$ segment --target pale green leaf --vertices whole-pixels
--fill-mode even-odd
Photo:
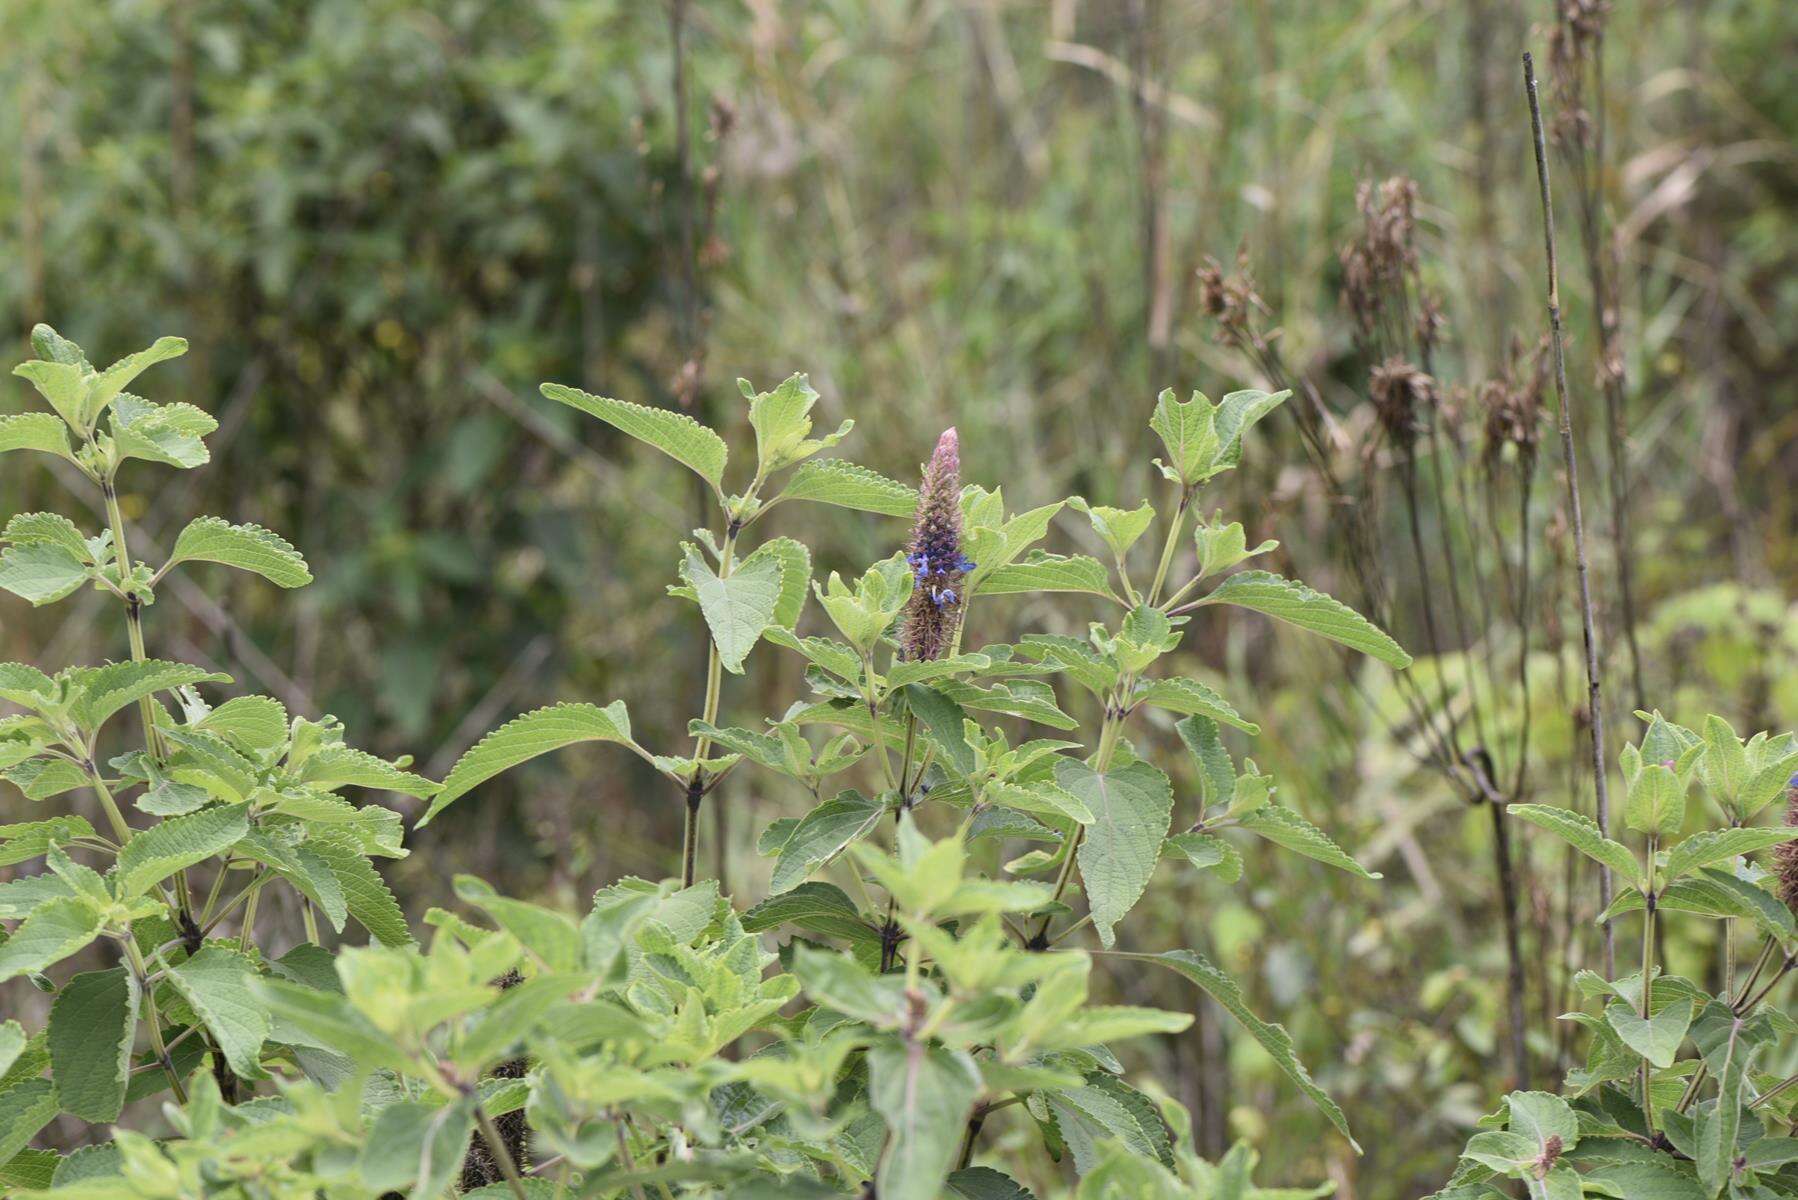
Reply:
[[[438,785],[367,752],[344,746],[324,746],[306,758],[300,772],[301,782],[328,790],[351,786],[392,791],[418,798],[430,797],[442,789]]]
[[[1172,789],[1166,774],[1142,761],[1101,774],[1083,762],[1067,758],[1056,762],[1057,784],[1082,801],[1095,816],[1078,850],[1079,870],[1097,932],[1106,948],[1114,945],[1114,927],[1142,895],[1159,859],[1162,843],[1167,834],[1172,810]]]
[[[982,1087],[978,1070],[967,1053],[936,1046],[908,1045],[886,1040],[869,1051],[869,1103],[888,1125],[888,1142],[875,1183],[882,1200],[937,1200],[960,1145],[967,1117]]]
[[[780,566],[780,592],[770,620],[771,625],[788,630],[794,629],[811,591],[811,558],[809,549],[793,538],[778,537],[766,542],[747,558],[739,569],[748,568],[766,558],[774,559]]]
[[[669,410],[653,408],[590,394],[564,385],[545,382],[540,389],[544,396],[595,416],[630,436],[646,443],[689,467],[717,489],[721,488],[728,452],[726,444],[716,433],[686,415]]]
[[[1604,836],[1595,823],[1583,815],[1558,806],[1529,804],[1512,804],[1505,809],[1507,814],[1549,831],[1587,856],[1606,866],[1632,884],[1640,884],[1641,867],[1627,847]]]
[[[1269,572],[1252,570],[1229,576],[1196,605],[1226,603],[1256,611],[1316,633],[1367,654],[1391,666],[1404,669],[1413,659],[1389,636],[1350,607],[1303,584]]]
[[[47,901],[34,910],[0,946],[0,982],[43,969],[65,958],[86,946],[98,936],[102,924],[100,914],[86,900],[71,897]]]
[[[1681,841],[1669,852],[1665,867],[1665,878],[1670,881],[1700,868],[1762,850],[1798,838],[1798,826],[1735,828],[1699,832]]]
[[[259,1062],[262,1043],[271,1033],[271,1016],[265,1000],[252,989],[259,973],[248,956],[210,943],[168,973],[169,982],[200,1018],[236,1075],[249,1080],[265,1077]]]
[[[73,522],[60,514],[41,512],[18,514],[9,519],[0,535],[0,540],[17,544],[50,543],[61,547],[74,557],[84,562],[91,562],[93,557],[91,549]]]
[[[84,561],[64,546],[50,542],[35,542],[10,546],[0,553],[0,587],[38,606],[55,602],[73,593],[89,578],[89,569]]]
[[[201,683],[230,683],[232,677],[187,664],[151,659],[140,662],[126,661],[81,671],[74,676],[80,696],[73,708],[74,715],[86,730],[97,729],[115,713],[158,692]]]
[[[741,675],[744,661],[769,624],[774,623],[776,611],[785,603],[791,605],[785,585],[786,563],[775,555],[753,556],[741,562],[727,578],[713,571],[696,546],[688,545],[682,569],[683,580],[693,589],[725,670]]]
[[[317,856],[336,878],[349,913],[381,944],[392,947],[406,947],[414,942],[399,904],[368,858],[347,835],[312,836],[305,848]]]
[[[109,420],[120,456],[186,469],[202,466],[210,460],[210,453],[203,439],[217,429],[217,422],[211,415],[192,405],[184,403],[158,404],[127,394],[118,397]]]
[[[112,875],[115,894],[119,899],[130,899],[142,894],[176,872],[226,851],[248,832],[247,804],[219,807],[165,820],[133,836],[120,853]]]
[[[628,712],[622,699],[603,708],[589,703],[560,703],[522,715],[490,733],[461,756],[415,827],[423,827],[449,804],[503,771],[556,749],[581,742],[602,741],[633,745]]]
[[[799,821],[780,849],[769,886],[770,894],[778,895],[795,888],[817,869],[833,860],[851,844],[873,830],[886,809],[880,801],[868,798],[855,790],[846,790],[813,808]]]
[[[53,454],[74,461],[66,423],[48,413],[34,412],[19,414],[0,415],[0,453],[15,450],[30,450]]]
[[[1694,1013],[1693,1003],[1688,999],[1664,1006],[1645,1020],[1632,1008],[1620,1000],[1614,1001],[1606,1007],[1606,1021],[1627,1046],[1649,1060],[1655,1067],[1664,1069],[1671,1066],[1691,1024]]]
[[[164,572],[180,563],[194,561],[213,562],[256,573],[283,588],[296,588],[312,582],[312,576],[303,558],[295,548],[278,534],[254,524],[234,525],[217,517],[203,516],[192,520],[178,536]]]
[[[1379,880],[1383,876],[1366,870],[1322,831],[1296,812],[1277,805],[1266,805],[1238,817],[1240,826],[1268,840],[1305,856],[1368,880]]]
[[[983,578],[977,587],[979,595],[1022,594],[1045,592],[1090,593],[1121,603],[1111,588],[1109,570],[1097,560],[1086,556],[1065,556],[1036,550],[1010,565],[998,569]]]
[[[1131,955],[1141,960],[1154,962],[1172,969],[1200,987],[1230,1013],[1269,1054],[1277,1067],[1290,1078],[1359,1152],[1342,1110],[1314,1081],[1296,1055],[1291,1038],[1282,1026],[1264,1022],[1249,1009],[1236,983],[1202,956],[1186,949],[1151,955]]]
[[[795,469],[776,500],[796,499],[812,501],[856,510],[901,517],[911,516],[917,505],[917,493],[915,489],[864,467],[841,459],[820,459],[806,462]]]
[[[1135,701],[1177,713],[1205,718],[1233,726],[1252,735],[1259,733],[1259,726],[1243,717],[1232,705],[1213,689],[1191,678],[1177,677],[1154,680],[1140,687]]]
[[[1187,486],[1204,479],[1218,448],[1212,405],[1203,394],[1195,392],[1189,401],[1179,402],[1171,388],[1160,392],[1150,426],[1159,436],[1168,454],[1167,471],[1172,479]]]

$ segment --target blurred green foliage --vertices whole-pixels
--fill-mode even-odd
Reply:
[[[160,513],[123,478],[125,510],[147,547],[171,539],[173,514],[203,508],[279,528],[308,549],[320,581],[294,609],[233,583],[229,615],[176,588],[150,614],[164,642],[309,712],[335,712],[436,775],[498,716],[556,698],[609,696],[624,678],[649,734],[679,729],[705,669],[691,619],[650,601],[676,569],[658,547],[698,521],[695,495],[535,393],[540,379],[737,420],[732,380],[810,371],[828,425],[854,400],[863,462],[908,479],[942,425],[961,427],[966,474],[1022,507],[1076,491],[1102,502],[1138,491],[1156,390],[1266,383],[1203,314],[1195,269],[1245,254],[1283,355],[1352,434],[1371,428],[1367,362],[1337,296],[1359,183],[1401,173],[1418,180],[1423,273],[1443,297],[1447,329],[1436,373],[1473,427],[1475,386],[1541,333],[1539,238],[1517,53],[1544,44],[1549,4],[1276,1],[1253,5],[962,0],[684,3],[685,138],[677,119],[669,5],[612,0],[98,0],[81,8],[4,0],[0,135],[0,329],[51,320],[102,357],[176,330],[192,339],[182,394],[222,421],[204,493]],[[1606,207],[1618,241],[1637,566],[1648,689],[1671,717],[1722,711],[1743,728],[1789,725],[1798,709],[1798,511],[1788,482],[1798,470],[1797,96],[1788,67],[1798,8],[1772,0],[1618,6],[1608,34]],[[1255,888],[1141,914],[1144,943],[1204,945],[1279,1014],[1363,1131],[1367,1159],[1335,1155],[1256,1050],[1209,1024],[1162,1049],[1213,1150],[1239,1132],[1259,1143],[1272,1179],[1337,1178],[1343,1197],[1413,1197],[1441,1180],[1468,1123],[1502,1087],[1502,951],[1487,869],[1490,821],[1455,797],[1380,720],[1400,703],[1327,656],[1287,654],[1278,638],[1197,634],[1213,668],[1276,698],[1260,744],[1297,808],[1384,864],[1378,890],[1271,855]],[[456,868],[566,899],[619,872],[666,872],[679,813],[641,802],[643,777],[571,755],[433,826],[405,891],[422,907]],[[1545,466],[1536,501],[1547,602],[1563,623],[1533,658],[1536,798],[1579,803],[1578,628],[1554,482]],[[1324,491],[1303,467],[1250,466],[1227,501],[1256,535],[1277,522],[1300,574],[1352,599]],[[43,644],[51,661],[120,655],[112,627],[86,599],[53,619],[7,613],[0,658]],[[1559,852],[1534,846],[1522,866],[1525,919],[1551,931],[1570,880]],[[867,522],[807,519],[822,573],[886,556]],[[1417,650],[1419,582],[1398,534],[1378,540],[1399,638]],[[1572,383],[1597,412],[1590,293],[1566,268]],[[746,846],[782,803],[754,798],[708,844]],[[41,508],[35,472],[6,472],[0,508]],[[1295,426],[1270,420],[1264,464],[1301,463]],[[1536,1029],[1551,1042],[1555,1004],[1543,941]]]

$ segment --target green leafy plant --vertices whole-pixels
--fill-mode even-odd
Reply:
[[[1231,977],[1193,950],[1124,950],[1117,934],[1164,862],[1236,881],[1243,833],[1371,879],[1326,833],[1276,801],[1273,780],[1231,756],[1224,730],[1256,733],[1253,720],[1203,680],[1169,671],[1194,613],[1220,604],[1251,609],[1402,668],[1410,660],[1390,638],[1342,604],[1278,574],[1234,569],[1254,555],[1240,525],[1191,521],[1199,488],[1240,461],[1245,432],[1285,395],[1161,396],[1153,417],[1174,502],[1167,514],[1066,500],[1013,515],[999,490],[961,486],[958,438],[946,432],[916,489],[822,453],[851,429],[813,437],[814,391],[800,375],[763,394],[743,384],[755,455],[742,491],[731,492],[728,443],[693,419],[547,384],[543,392],[661,451],[703,479],[719,515],[673,555],[671,596],[694,605],[710,637],[705,688],[682,754],[641,745],[624,704],[561,703],[517,717],[475,744],[439,784],[348,745],[339,722],[290,714],[268,696],[207,700],[225,676],[148,656],[144,612],[169,569],[202,561],[236,566],[288,588],[311,579],[300,555],[272,532],[204,516],[188,525],[159,569],[131,557],[114,481],[128,459],[200,466],[210,417],[122,393],[135,374],[182,349],[173,338],[98,372],[74,345],[40,326],[36,360],[19,368],[54,411],[0,418],[0,447],[53,454],[102,495],[109,527],[91,536],[56,514],[19,514],[5,526],[0,586],[38,604],[93,586],[122,602],[132,659],[58,671],[0,665],[0,777],[57,814],[0,828],[0,862],[44,867],[0,886],[0,981],[27,978],[53,995],[45,1030],[0,1023],[0,1178],[14,1195],[348,1197],[448,1195],[1019,1197],[1030,1180],[1088,1197],[1319,1197],[1331,1190],[1257,1189],[1246,1145],[1212,1165],[1197,1156],[1182,1106],[1130,1081],[1113,1045],[1186,1029],[1190,1014],[1090,1001],[1111,968],[1158,965],[1214,998],[1347,1138],[1348,1119],[1312,1078],[1283,1028],[1258,1018]],[[372,788],[426,800],[421,826],[503,771],[582,741],[616,744],[649,764],[687,808],[679,879],[616,881],[579,914],[503,895],[471,875],[453,880],[460,911],[429,909],[422,947],[373,862],[405,855],[399,815],[353,796]],[[811,806],[762,830],[768,895],[744,909],[699,875],[699,812],[739,770],[780,776]],[[769,511],[798,499],[916,520],[907,549],[849,578],[813,582],[809,550],[792,537],[754,538]],[[1085,639],[1033,633],[971,649],[963,645],[970,606],[1046,592],[1108,606]],[[807,692],[755,725],[722,724],[727,683],[763,643],[804,658]],[[271,886],[290,889],[306,936],[280,954],[257,934],[258,901]],[[111,1140],[65,1154],[28,1144],[58,1113],[114,1127]],[[1113,562],[1038,548],[1064,508],[1084,515]],[[1028,1130],[1041,1158],[982,1164],[984,1130],[1002,1112]],[[1171,740],[1191,759],[1179,785],[1149,754]],[[1165,527],[1151,574],[1137,571],[1132,551],[1158,521]],[[108,758],[123,711],[137,708],[132,742]],[[804,631],[812,596],[832,633]],[[101,828],[77,812],[90,792]],[[371,943],[341,940],[353,920]]]
[[[1589,969],[1574,976],[1582,1006],[1561,1019],[1577,1023],[1586,1034],[1586,1061],[1566,1072],[1562,1094],[1514,1092],[1465,1147],[1462,1166],[1438,1198],[1459,1200],[1511,1195],[1512,1180],[1544,1200],[1575,1200],[1582,1196],[1760,1200],[1798,1195],[1798,1145],[1791,1065],[1798,1026],[1771,998],[1798,961],[1798,739],[1759,733],[1744,742],[1724,719],[1712,715],[1695,731],[1645,711],[1642,741],[1622,751],[1623,822],[1640,851],[1614,839],[1584,814],[1549,805],[1512,805],[1510,815],[1551,833],[1612,874],[1622,887],[1600,922],[1640,921],[1638,969],[1613,978]],[[1667,971],[1657,956],[1669,918],[1722,922],[1721,965],[1715,978],[1696,979]],[[1760,950],[1744,974],[1739,968],[1738,926],[1758,937]],[[1789,795],[1784,824],[1753,824],[1775,801]],[[1754,860],[1770,851],[1776,861],[1771,873]],[[1696,785],[1708,804],[1688,803]]]

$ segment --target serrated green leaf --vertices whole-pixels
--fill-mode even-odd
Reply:
[[[1236,983],[1202,956],[1186,949],[1156,954],[1133,954],[1128,957],[1157,963],[1177,972],[1201,988],[1229,1012],[1271,1056],[1276,1066],[1304,1092],[1359,1153],[1360,1148],[1353,1138],[1342,1110],[1314,1081],[1296,1055],[1291,1038],[1282,1026],[1264,1022],[1249,1009]]]
[[[1086,514],[1094,530],[1120,561],[1153,522],[1156,514],[1153,506],[1148,500],[1132,510],[1100,505],[1090,505],[1084,498],[1076,496],[1068,499],[1068,506]]]
[[[1627,828],[1635,831],[1669,837],[1678,832],[1684,822],[1686,806],[1686,783],[1671,769],[1658,763],[1644,765],[1629,784],[1624,805],[1624,817]]]
[[[1626,846],[1604,836],[1591,819],[1567,809],[1549,805],[1513,804],[1506,808],[1506,814],[1551,832],[1587,856],[1610,868],[1631,884],[1640,886],[1642,869]]]
[[[1248,570],[1227,577],[1210,594],[1195,602],[1195,606],[1225,603],[1247,608],[1318,634],[1366,654],[1396,668],[1407,668],[1413,660],[1390,636],[1348,606],[1301,583],[1266,571]]]
[[[53,454],[74,461],[66,424],[55,416],[46,413],[35,412],[19,414],[0,415],[0,453],[15,450],[30,450]]]
[[[590,394],[564,385],[545,382],[540,389],[545,397],[593,415],[632,437],[646,443],[693,470],[720,490],[729,453],[726,444],[715,432],[686,415],[669,410],[653,408]]]
[[[0,1022],[0,1077],[4,1077],[12,1068],[26,1048],[27,1038],[21,1025],[16,1020],[8,1019]]]
[[[126,967],[77,974],[60,989],[51,1009],[48,1038],[51,1069],[63,1110],[91,1123],[108,1123],[117,1119],[125,1101],[140,995],[136,979]]]
[[[1135,701],[1185,715],[1203,717],[1238,728],[1252,735],[1259,733],[1259,726],[1243,717],[1232,705],[1213,689],[1193,679],[1176,677],[1154,680],[1142,686]]]
[[[603,708],[589,703],[563,703],[542,708],[518,717],[485,736],[461,756],[415,827],[422,828],[449,804],[501,772],[553,750],[578,743],[596,741],[633,745],[628,712],[622,699]]]
[[[255,524],[234,525],[218,517],[202,516],[191,521],[178,536],[164,572],[183,562],[202,561],[223,564],[260,575],[280,587],[292,589],[310,583],[313,578],[304,559],[294,547],[278,534]]]
[[[1775,827],[1734,828],[1699,832],[1681,841],[1669,852],[1664,871],[1664,878],[1671,881],[1700,868],[1766,849],[1772,846],[1798,838],[1798,827],[1782,826]]]
[[[1055,765],[1058,785],[1081,800],[1095,814],[1077,853],[1081,879],[1101,942],[1108,948],[1114,944],[1114,927],[1142,895],[1159,859],[1162,843],[1168,832],[1172,809],[1172,785],[1164,773],[1142,760],[1101,774],[1077,759],[1061,759]]]
[[[305,848],[318,856],[336,877],[349,913],[381,944],[392,947],[405,947],[414,943],[401,908],[369,859],[348,836],[335,834],[310,838]]]
[[[1088,593],[1121,603],[1111,587],[1109,570],[1097,560],[1087,556],[1066,556],[1036,550],[1011,564],[993,571],[978,583],[979,595],[1019,594],[1061,592]]]
[[[73,522],[59,514],[36,512],[18,514],[9,519],[0,535],[0,541],[21,544],[49,543],[62,547],[80,561],[92,562],[91,549]]]
[[[236,1075],[249,1080],[266,1076],[259,1064],[262,1043],[270,1035],[271,1021],[268,1006],[252,987],[260,972],[246,955],[211,943],[171,970],[166,978],[200,1018]]]
[[[23,1149],[37,1133],[57,1115],[59,1103],[54,1082],[45,1078],[23,1080],[0,1092],[0,1162],[9,1161]]]
[[[875,1183],[882,1200],[936,1200],[953,1164],[969,1113],[981,1089],[980,1075],[971,1058],[964,1052],[936,1046],[910,1045],[886,1040],[869,1051],[869,1103],[888,1125],[888,1142]]]
[[[47,901],[33,911],[0,947],[0,982],[40,970],[62,960],[92,942],[98,935],[102,925],[100,914],[84,899],[71,897]]]
[[[52,845],[64,844],[77,838],[95,836],[95,831],[86,819],[72,814],[35,821],[0,825],[0,866],[10,866],[44,855]]]
[[[325,746],[307,757],[300,772],[300,781],[328,790],[349,786],[392,791],[418,798],[430,797],[441,790],[440,786],[372,754],[345,746]]]
[[[1228,843],[1212,835],[1189,832],[1171,836],[1165,841],[1164,852],[1175,852],[1199,870],[1215,869],[1224,883],[1235,883],[1242,877],[1243,864],[1240,854]]]
[[[727,578],[715,573],[696,547],[688,544],[681,577],[694,591],[724,669],[734,674],[742,674],[744,660],[775,617],[776,611],[786,602],[785,565],[778,556],[751,557],[738,564]]]
[[[1216,407],[1214,418],[1219,447],[1212,464],[1211,474],[1240,465],[1243,438],[1249,429],[1290,397],[1290,390],[1270,393],[1256,389],[1246,389],[1226,394]]]
[[[314,1039],[318,1045],[329,1046],[364,1067],[389,1069],[404,1072],[413,1068],[409,1058],[398,1045],[351,1005],[343,995],[261,975],[250,981],[250,987],[274,1018],[293,1025]]]
[[[1165,389],[1160,393],[1150,425],[1160,438],[1169,456],[1167,469],[1172,479],[1187,486],[1204,480],[1218,449],[1218,438],[1214,427],[1213,408],[1207,397],[1196,391],[1188,402],[1178,402],[1172,389]]]
[[[807,500],[855,510],[902,517],[912,516],[917,504],[917,493],[915,489],[859,465],[840,459],[824,459],[805,462],[795,469],[776,499]]]
[[[114,714],[144,698],[179,687],[203,683],[230,683],[230,676],[187,664],[152,659],[140,662],[125,661],[83,671],[75,676],[80,696],[71,708],[74,715],[86,730],[97,729]]]
[[[130,899],[142,894],[176,872],[224,852],[248,833],[247,804],[221,807],[169,819],[134,835],[121,851],[111,876],[115,894],[120,899]]]
[[[780,849],[769,886],[770,894],[777,895],[792,890],[816,870],[832,861],[851,844],[871,831],[886,810],[885,805],[854,790],[846,790],[815,807],[801,819]]]
[[[822,882],[801,883],[784,894],[773,896],[742,914],[742,925],[745,932],[758,933],[786,924],[811,932],[864,944],[880,944],[880,933],[861,916],[853,901],[836,886]]]
[[[90,784],[90,777],[84,769],[69,761],[59,758],[40,757],[26,760],[0,772],[0,776],[17,786],[29,800],[41,801]]]
[[[1649,1060],[1655,1067],[1664,1069],[1671,1066],[1690,1026],[1694,1015],[1693,1003],[1689,1000],[1666,1005],[1645,1020],[1627,1004],[1617,1000],[1608,1005],[1605,1012],[1607,1022],[1627,1046]]]
[[[186,354],[188,344],[184,338],[166,336],[157,339],[151,346],[121,358],[89,379],[82,414],[83,423],[89,427],[136,377],[149,367]]]
[[[1323,832],[1299,814],[1287,808],[1269,804],[1237,817],[1239,825],[1263,838],[1305,856],[1368,880],[1380,880],[1381,874],[1368,871]]]
[[[60,544],[49,542],[36,542],[10,546],[0,553],[0,587],[37,606],[53,603],[73,593],[89,578],[89,569],[82,559]]]
[[[257,749],[272,749],[283,744],[288,736],[289,719],[286,709],[279,701],[267,696],[244,696],[225,701],[197,723],[196,728],[232,739],[246,746]]]
[[[1003,1173],[990,1167],[972,1167],[952,1172],[945,1184],[945,1200],[1036,1200],[1033,1194]]]
[[[114,441],[120,456],[158,463],[182,469],[192,469],[206,464],[210,459],[210,453],[203,439],[217,429],[217,422],[211,415],[192,405],[184,403],[158,404],[124,393],[114,404],[110,418]]]
[[[0,1165],[0,1189],[8,1189],[8,1195],[21,1195],[32,1189],[47,1189],[52,1185],[56,1170],[64,1157],[54,1150],[26,1148],[20,1151]]]
[[[770,620],[772,625],[789,630],[793,629],[802,613],[811,589],[811,558],[809,549],[794,539],[781,536],[765,542],[741,564],[747,568],[765,558],[773,558],[780,566],[780,592]]]

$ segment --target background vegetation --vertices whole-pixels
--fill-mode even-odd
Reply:
[[[698,497],[671,473],[536,395],[540,379],[739,421],[735,383],[809,371],[828,426],[853,402],[861,462],[909,479],[943,425],[961,428],[965,474],[1022,507],[1077,491],[1100,503],[1139,493],[1159,388],[1300,387],[1224,500],[1255,536],[1280,532],[1284,566],[1379,618],[1421,659],[1409,686],[1244,622],[1193,631],[1216,674],[1267,713],[1257,748],[1294,804],[1387,876],[1378,887],[1271,854],[1252,889],[1197,884],[1134,935],[1202,948],[1251,982],[1259,1011],[1286,1022],[1369,1151],[1357,1160],[1213,1014],[1160,1048],[1213,1153],[1246,1135],[1273,1179],[1336,1178],[1345,1197],[1415,1197],[1443,1180],[1473,1118],[1523,1071],[1551,1080],[1568,963],[1595,943],[1563,848],[1511,830],[1509,906],[1494,867],[1494,820],[1467,763],[1489,754],[1500,797],[1578,806],[1588,724],[1558,455],[1532,355],[1543,328],[1540,239],[1518,55],[1536,50],[1557,135],[1567,321],[1614,730],[1634,739],[1642,701],[1690,724],[1715,710],[1746,732],[1798,719],[1797,386],[1791,330],[1798,325],[1798,93],[1788,78],[1798,12],[1769,0],[1629,4],[1276,0],[1260,4],[964,0],[701,3],[106,0],[83,11],[7,0],[0,183],[0,329],[53,321],[104,360],[172,331],[193,342],[157,393],[216,413],[215,467],[166,515],[123,480],[123,505],[145,555],[196,507],[270,525],[306,547],[320,582],[288,606],[252,582],[235,583],[230,615],[175,579],[148,618],[172,656],[220,668],[306,712],[334,712],[436,778],[495,720],[546,701],[627,693],[646,741],[680,733],[705,662],[696,620],[653,599],[675,568],[661,547],[699,520]],[[577,752],[496,786],[422,833],[397,888],[422,910],[460,869],[571,905],[617,874],[671,870],[681,814],[645,776]],[[32,617],[7,608],[0,658],[100,659],[125,652],[116,621],[99,595]],[[719,813],[718,862],[750,863],[756,832],[800,800],[745,789]],[[806,515],[822,574],[891,554],[866,521]],[[45,507],[40,473],[7,466],[0,509]],[[1191,994],[1145,977],[1123,1001],[1184,1007]],[[1671,945],[1668,962],[1700,975],[1712,945]],[[1533,1030],[1521,1056],[1507,1046],[1512,996]]]

